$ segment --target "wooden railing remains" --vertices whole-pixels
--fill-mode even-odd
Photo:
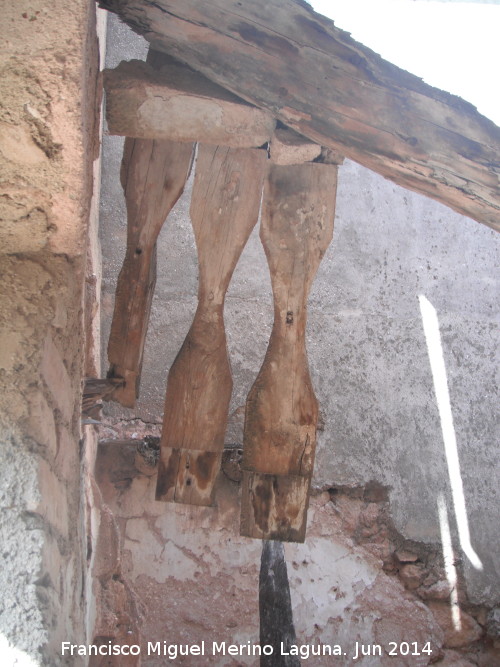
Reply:
[[[194,140],[205,134],[215,143],[199,143],[190,211],[199,259],[198,305],[193,323],[168,375],[157,484],[156,499],[199,505],[210,505],[222,457],[232,383],[223,319],[224,299],[234,268],[258,217],[262,196],[263,200],[261,236],[269,262],[275,301],[275,323],[265,361],[247,401],[241,533],[256,538],[303,541],[316,440],[317,402],[311,385],[305,348],[306,299],[314,274],[332,235],[334,213],[337,165],[343,158],[338,152],[324,148],[286,128],[275,129],[275,119],[261,111],[221,93],[186,69],[186,78],[181,77],[182,67],[157,54],[147,59],[155,64],[127,63],[106,76],[109,130],[126,134],[121,177],[127,203],[128,223],[127,251],[119,278],[108,352],[111,378],[124,378],[110,398],[132,408],[138,395],[143,353],[156,272],[156,239],[165,218],[182,191],[188,174]],[[192,103],[203,103],[205,133],[196,114],[188,112]],[[159,74],[174,73],[165,87],[158,81]],[[233,119],[234,125],[222,123],[220,118]],[[153,111],[147,100],[156,98]],[[137,72],[148,75],[138,82]]]
[[[134,407],[139,391],[144,349],[156,279],[156,244],[159,233],[168,214],[182,193],[190,170],[193,153],[193,144],[176,142],[167,140],[141,139],[126,137],[121,172],[121,180],[125,195],[127,210],[127,245],[125,258],[118,279],[108,349],[109,368],[108,378],[124,378],[124,384],[116,388],[111,397],[126,407]]]
[[[128,132],[126,136],[121,167],[120,178],[124,192],[127,212],[127,243],[124,261],[118,277],[113,316],[108,344],[109,378],[120,378],[124,380],[106,399],[116,401],[132,409],[139,394],[144,348],[149,321],[152,300],[156,283],[156,245],[158,236],[169,213],[181,195],[190,171],[194,154],[194,142],[178,142],[169,137],[156,136],[144,137],[135,132]],[[166,60],[164,55],[150,49],[144,67],[153,73],[161,68]],[[108,93],[107,98],[108,111],[113,105],[114,96]],[[122,113],[125,117],[129,113],[127,105],[122,105]]]
[[[111,8],[165,54],[150,52],[147,63],[131,62],[105,73],[109,132],[127,136],[122,172],[128,215],[127,253],[119,280],[109,348],[110,377],[119,379],[110,398],[132,407],[138,394],[144,344],[156,272],[156,238],[166,216],[184,188],[195,141],[200,143],[191,210],[200,267],[198,306],[191,328],[168,376],[156,499],[202,505],[210,505],[220,464],[232,384],[223,320],[224,297],[236,264],[256,220],[264,181],[261,234],[271,274],[275,311],[274,326],[264,362],[247,399],[244,435],[241,534],[262,539],[303,541],[316,442],[318,407],[310,379],[304,340],[308,291],[333,232],[337,167],[345,155],[404,186],[430,196],[494,228],[500,229],[499,173],[500,130],[468,104],[431,86],[387,63],[301,2],[290,0],[252,0],[251,4],[227,0],[126,0],[101,0],[102,7]]]
[[[198,306],[190,330],[168,374],[157,484],[156,499],[198,505],[211,505],[215,481],[220,469],[232,385],[223,318],[224,299],[234,268],[255,224],[263,196],[261,237],[270,267],[275,304],[275,320],[267,355],[247,401],[245,426],[241,531],[245,535],[265,539],[304,541],[309,492],[314,460],[318,408],[309,374],[305,346],[306,304],[310,285],[333,232],[337,165],[344,158],[286,128],[275,129],[275,118],[233,97],[165,56],[150,52],[147,63],[123,63],[116,71],[106,73],[108,130],[126,135],[121,175],[128,215],[127,251],[118,282],[108,353],[111,378],[124,378],[110,398],[132,408],[138,395],[144,346],[156,276],[156,241],[163,222],[184,188],[192,157],[193,141],[208,137],[212,143],[199,143],[190,213],[198,252],[199,270]]]
[[[190,212],[198,253],[199,275],[198,305],[193,322],[179,353],[169,371],[164,413],[156,499],[199,505],[210,505],[215,480],[220,468],[232,386],[232,379],[227,349],[223,317],[225,295],[236,264],[252,230],[257,222],[267,154],[260,149],[237,149],[199,144]]]

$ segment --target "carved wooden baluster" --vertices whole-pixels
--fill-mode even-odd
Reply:
[[[193,144],[172,142],[166,140],[134,139],[126,137],[121,170],[121,181],[125,194],[128,221],[126,255],[118,278],[114,310],[108,347],[109,370],[108,377],[122,377],[126,382],[114,391],[110,398],[132,408],[138,395],[145,340],[156,279],[156,241],[165,219],[183,191],[192,161]]]
[[[191,216],[196,240],[199,262],[199,276],[198,307],[190,330],[169,372],[167,387],[156,495],[156,499],[200,505],[210,505],[214,481],[219,471],[232,384],[223,319],[223,310],[225,295],[237,261],[258,218],[267,151],[255,149],[232,149],[201,144],[199,148],[191,208]]]
[[[310,377],[305,345],[306,307],[308,293],[320,262],[332,238],[335,203],[337,165],[308,164],[271,167],[265,188],[262,209],[261,236],[270,270],[274,299],[274,323],[268,348],[262,367],[247,399],[244,435],[241,534],[249,537],[299,542],[304,540],[310,482],[314,461],[318,408]]]

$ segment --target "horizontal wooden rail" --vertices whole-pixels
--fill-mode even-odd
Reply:
[[[275,120],[271,114],[245,102],[183,65],[170,62],[165,58],[160,67],[157,62],[154,69],[142,61],[122,62],[115,70],[106,70],[104,75],[106,94],[106,114],[109,134],[139,138],[164,139],[180,142],[191,142],[196,141],[238,148],[247,147],[259,147],[268,142],[275,127]]]

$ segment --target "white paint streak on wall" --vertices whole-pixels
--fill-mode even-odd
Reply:
[[[457,574],[454,562],[453,550],[447,510],[445,501],[443,495],[439,494],[437,501],[444,563],[446,575],[450,588],[450,601],[452,621],[455,630],[459,632],[462,627],[458,598],[457,583]]]
[[[442,433],[447,463],[460,542],[463,551],[473,566],[478,570],[484,569],[482,563],[471,544],[469,526],[467,514],[455,432],[442,345],[437,314],[434,307],[425,296],[419,295],[419,301],[424,331],[426,340],[441,424]]]

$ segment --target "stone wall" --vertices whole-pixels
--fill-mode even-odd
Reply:
[[[262,542],[239,536],[239,483],[222,471],[218,479],[214,506],[210,508],[155,502],[156,471],[152,447],[142,446],[138,430],[135,439],[101,441],[96,462],[96,476],[108,514],[99,550],[97,575],[104,591],[98,628],[120,644],[133,643],[140,647],[141,655],[129,664],[153,667],[163,665],[168,656],[173,664],[193,666],[193,656],[175,655],[176,647],[205,644],[205,653],[195,664],[220,667],[257,666],[260,658],[244,652],[237,657],[214,651],[213,642],[246,646],[259,643],[259,576]],[[312,497],[306,543],[284,545],[297,643],[306,647],[341,645],[342,652],[337,657],[302,654],[305,663],[318,667],[329,665],[351,665],[356,654],[356,643],[366,648],[380,646],[382,652],[359,657],[356,664],[384,667],[423,667],[439,660],[440,665],[492,667],[497,664],[498,649],[486,635],[488,608],[470,604],[461,590],[460,630],[454,626],[449,606],[449,587],[439,549],[405,539],[395,529],[390,515],[387,488],[374,484],[353,489],[335,488]],[[407,655],[405,642],[411,646]]]
[[[88,230],[95,170],[93,164],[98,155],[99,68],[95,5],[90,0],[17,3],[6,0],[1,1],[2,28],[0,87],[0,273],[2,282],[0,312],[0,496],[1,500],[0,631],[4,664],[60,664],[60,641],[85,640],[87,605],[87,539],[85,486],[81,482],[88,441],[80,423],[80,404],[85,365],[84,296]]]

